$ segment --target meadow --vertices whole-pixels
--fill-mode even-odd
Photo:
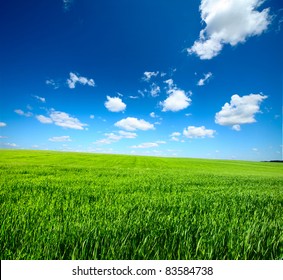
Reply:
[[[183,259],[230,260],[242,259],[259,260],[275,260],[283,258],[283,164],[278,163],[154,157],[37,151],[0,150],[0,204],[1,230],[0,237],[1,259],[49,260],[69,259],[132,260],[179,260]]]

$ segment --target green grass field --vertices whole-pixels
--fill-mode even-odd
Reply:
[[[283,259],[283,164],[237,161],[169,158],[53,152],[45,151],[16,151],[0,150],[1,192],[1,259],[103,259],[141,259],[145,260],[174,259],[218,259]]]

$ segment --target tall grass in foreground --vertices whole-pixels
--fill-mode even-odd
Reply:
[[[0,195],[1,211],[1,230],[0,237],[1,259],[234,259],[283,259],[283,166],[275,163],[264,163],[191,159],[177,159],[125,156],[23,151],[1,151],[0,176],[1,191]]]

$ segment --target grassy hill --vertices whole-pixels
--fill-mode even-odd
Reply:
[[[1,218],[0,259],[188,259],[283,259],[283,166],[279,163],[152,157],[53,152],[45,151],[16,151],[0,150]]]

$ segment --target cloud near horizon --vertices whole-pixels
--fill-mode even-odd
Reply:
[[[116,132],[116,134],[112,132],[113,133],[105,133],[106,138],[99,140],[98,140],[92,144],[112,144],[112,143],[120,141],[122,139],[133,139],[137,137],[137,134],[132,132],[120,131],[119,130],[118,135]]]
[[[164,141],[157,141],[153,142],[146,142],[138,145],[134,145],[129,148],[132,148],[137,149],[141,149],[150,148],[159,147],[160,144],[166,144],[166,142]]]
[[[71,136],[61,136],[55,137],[57,136],[53,137],[52,137],[48,139],[49,141],[54,142],[68,142],[72,141],[70,137]]]

